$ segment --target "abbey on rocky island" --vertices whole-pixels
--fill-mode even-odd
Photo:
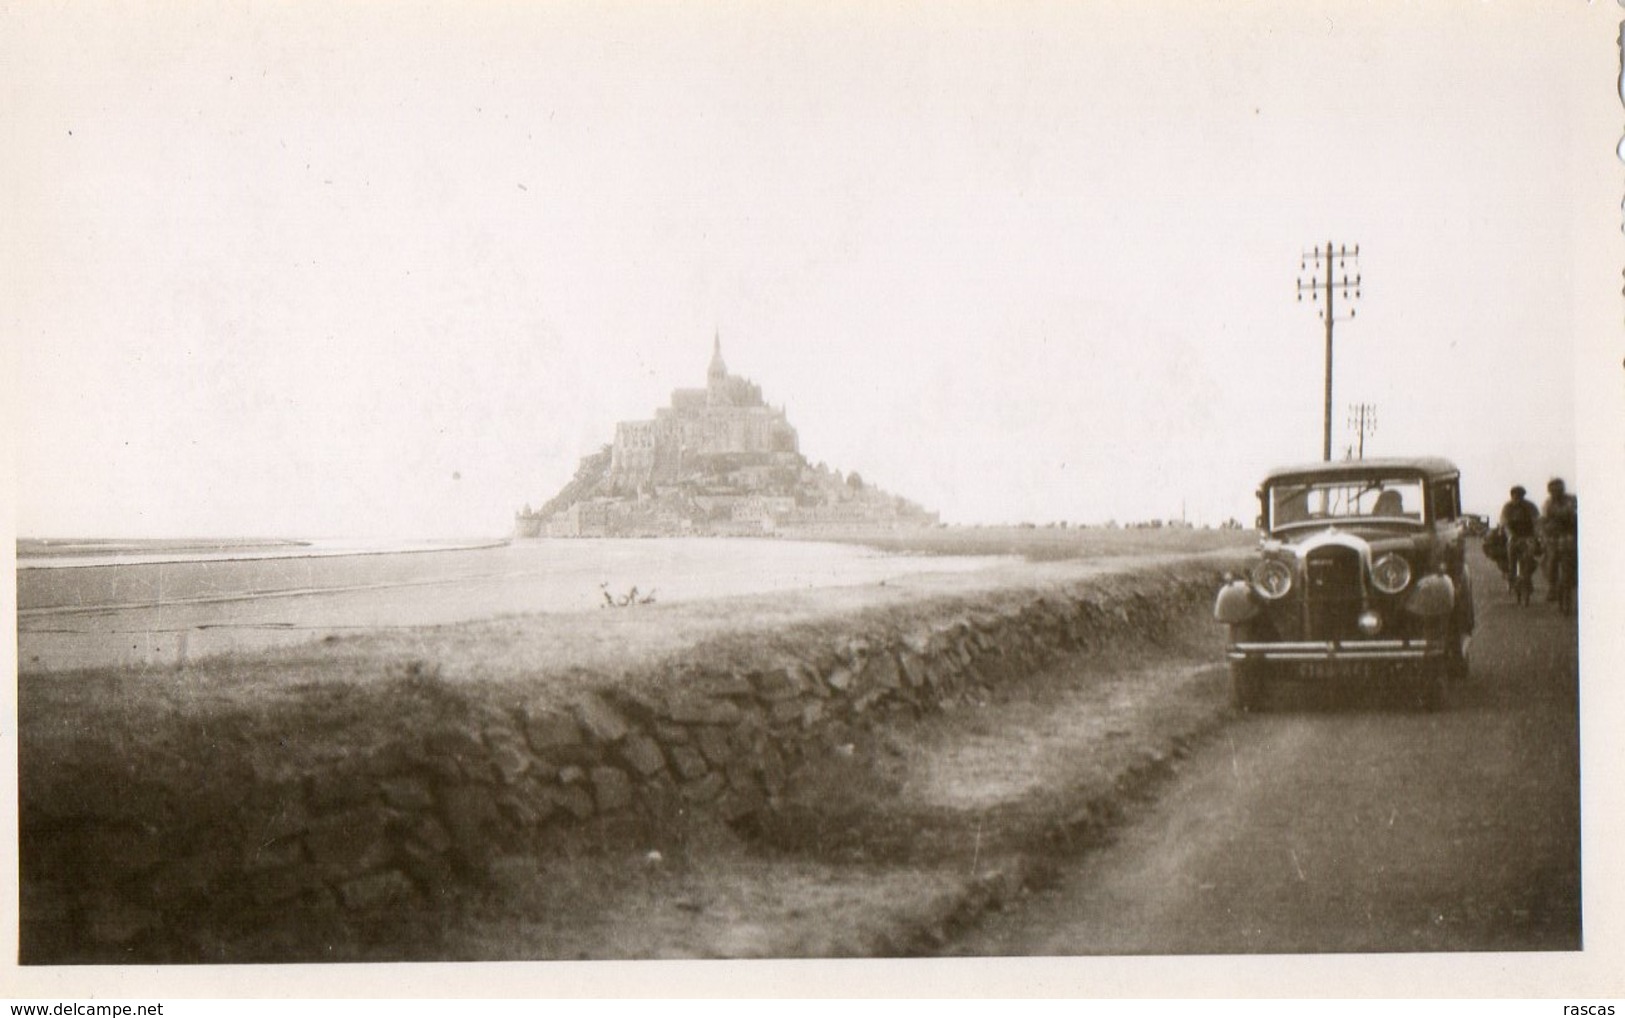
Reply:
[[[757,384],[727,371],[717,335],[704,388],[676,389],[669,406],[658,408],[653,419],[618,422],[613,444],[583,459],[572,482],[536,512],[527,507],[516,515],[515,534],[521,537],[760,535],[786,532],[930,526],[937,522],[937,515],[822,464],[810,465],[800,453],[798,436],[782,409],[767,405]]]

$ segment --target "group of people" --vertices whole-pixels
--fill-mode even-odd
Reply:
[[[1539,509],[1528,497],[1524,486],[1516,485],[1510,489],[1510,499],[1501,510],[1499,525],[1505,544],[1505,555],[1498,559],[1506,564],[1527,556],[1540,558],[1547,589],[1547,600],[1558,600],[1559,564],[1561,556],[1573,554],[1577,539],[1577,499],[1566,490],[1565,481],[1555,477],[1547,485],[1548,498]]]

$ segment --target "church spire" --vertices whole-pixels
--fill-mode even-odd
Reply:
[[[720,348],[720,330],[718,329],[714,337],[713,355],[708,370],[708,381],[721,381],[726,377],[727,373],[726,367],[723,361]]]

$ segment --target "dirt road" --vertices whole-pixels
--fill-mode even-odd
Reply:
[[[1473,647],[1473,678],[1453,688],[1447,710],[1431,715],[1360,696],[1330,696],[1323,690],[1294,690],[1270,713],[1240,717],[1187,762],[1182,775],[1106,846],[1066,861],[1059,881],[1018,908],[990,915],[944,950],[955,955],[1040,955],[1570,950],[1580,948],[1580,833],[1576,625],[1549,604],[1517,607],[1491,567],[1477,561],[1479,628]]]

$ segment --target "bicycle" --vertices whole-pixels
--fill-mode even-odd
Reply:
[[[1539,550],[1535,538],[1514,537],[1509,541],[1508,554],[1508,582],[1519,606],[1526,606],[1531,602],[1533,595],[1535,573],[1538,567]]]
[[[1577,591],[1577,541],[1573,535],[1561,535],[1554,539],[1552,551],[1553,559],[1553,587],[1560,613],[1566,617],[1575,611]]]

